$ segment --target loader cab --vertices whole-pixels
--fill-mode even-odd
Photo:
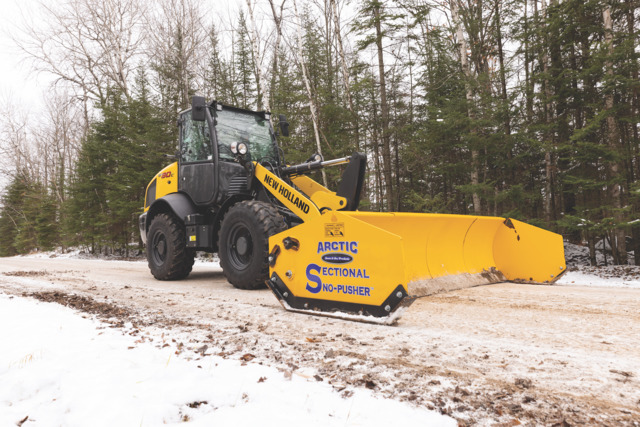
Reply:
[[[217,104],[213,113],[215,124],[216,137],[218,141],[219,155],[220,160],[224,162],[236,162],[236,156],[231,150],[231,146],[234,142],[247,144],[248,148],[247,161],[268,162],[274,165],[279,164],[278,150],[273,130],[271,126],[269,113],[257,112],[224,106]]]
[[[194,97],[192,108],[179,114],[179,179],[178,190],[189,195],[196,205],[204,205],[209,206],[222,203],[230,197],[236,195],[250,195],[251,177],[231,149],[232,144],[244,143],[249,149],[244,160],[268,163],[274,165],[279,165],[280,161],[274,133],[270,123],[268,113],[258,112],[225,106],[216,102],[205,104],[204,98]]]
[[[193,120],[190,109],[180,114],[179,121],[179,136],[180,140],[179,161],[179,173],[178,190],[189,195],[196,204],[212,204],[215,200],[217,191],[216,182],[216,162],[214,158],[214,137],[207,121]]]

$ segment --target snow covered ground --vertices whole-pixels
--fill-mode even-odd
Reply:
[[[471,289],[417,301],[397,327],[376,327],[284,312],[268,292],[246,293],[227,284],[216,260],[198,259],[191,280],[179,283],[157,282],[150,277],[144,258],[129,263],[110,256],[97,259],[77,251],[68,254],[44,253],[7,259],[0,263],[0,320],[5,327],[0,328],[0,425],[168,425],[189,421],[197,425],[375,425],[456,425],[455,421],[440,414],[448,414],[469,425],[570,424],[634,425],[639,409],[637,341],[640,266],[589,267],[580,262],[568,263],[570,269],[555,286],[524,286],[505,284]],[[84,302],[105,306],[105,314],[96,321]],[[60,291],[56,304],[38,302],[21,296],[40,298]],[[75,300],[80,312],[59,306]],[[568,252],[573,258],[583,257],[583,249]],[[112,309],[124,309],[121,314],[110,314]]]
[[[600,267],[592,269],[581,269],[577,271],[569,271],[558,280],[557,285],[570,286],[608,287],[625,288],[640,288],[640,279],[634,275],[622,275],[615,270],[619,270],[614,266],[608,267]]]
[[[144,338],[122,334],[121,330],[108,328],[102,323],[68,308],[23,298],[0,294],[0,402],[0,425],[77,426],[142,426],[171,425],[189,421],[194,425],[256,426],[386,426],[396,424],[406,426],[455,426],[455,420],[435,412],[413,407],[405,403],[375,397],[366,389],[356,390],[345,398],[330,386],[296,372],[292,375],[248,360],[233,360],[203,353],[202,357],[192,360],[176,355],[177,344],[161,335]]]

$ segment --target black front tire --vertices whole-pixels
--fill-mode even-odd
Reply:
[[[268,262],[269,248],[269,237],[282,231],[286,228],[282,217],[273,206],[263,202],[253,201],[243,201],[232,206],[226,214],[222,222],[219,234],[219,256],[222,269],[228,281],[236,288],[253,290],[266,287],[265,282],[268,278],[269,270]]]
[[[185,278],[190,274],[194,261],[195,252],[186,247],[186,236],[183,224],[174,216],[162,213],[154,217],[148,231],[147,238],[147,246],[146,250],[148,263],[151,272],[154,277],[159,280],[180,280]]]

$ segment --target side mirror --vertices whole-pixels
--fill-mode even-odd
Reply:
[[[282,136],[287,137],[289,136],[289,124],[286,119],[287,118],[283,115],[279,115],[279,120],[280,132]]]
[[[198,96],[192,96],[192,109],[191,113],[193,121],[206,121],[206,101],[204,97]]]

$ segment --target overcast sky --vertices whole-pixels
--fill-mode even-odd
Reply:
[[[2,30],[0,34],[0,101],[4,102],[7,96],[11,96],[15,100],[24,100],[25,105],[28,100],[39,98],[52,77],[44,75],[37,75],[31,72],[29,63],[23,61],[23,56],[17,48],[11,38],[15,33],[24,20],[21,10],[27,15],[35,11],[36,0],[14,0],[0,0],[1,9],[0,18],[0,26]]]

